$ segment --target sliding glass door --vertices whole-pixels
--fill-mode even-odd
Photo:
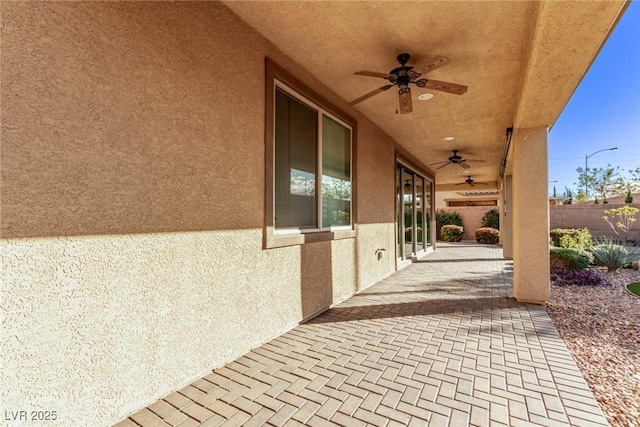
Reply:
[[[431,205],[432,185],[431,181],[418,174],[403,164],[397,163],[396,173],[397,245],[397,259],[402,260],[410,260],[422,254],[431,244]]]

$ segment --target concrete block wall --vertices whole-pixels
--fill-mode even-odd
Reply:
[[[625,205],[621,203],[610,203],[606,204],[582,204],[549,206],[550,224],[550,229],[559,228],[588,228],[593,236],[606,236],[615,237],[615,234],[609,225],[603,218],[604,212],[609,209],[618,208]],[[628,236],[629,239],[640,240],[640,225],[636,222]],[[640,203],[634,203],[629,205],[640,209]]]

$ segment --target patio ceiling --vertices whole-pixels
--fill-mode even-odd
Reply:
[[[452,61],[430,73],[425,77],[468,85],[468,92],[460,96],[412,86],[413,113],[396,115],[397,91],[395,87],[354,106],[424,164],[445,161],[456,148],[472,167],[468,171],[477,181],[497,182],[506,128],[513,125],[520,128],[552,126],[627,5],[625,1],[581,2],[536,1],[376,2],[261,1],[255,2],[226,1],[226,5],[291,58],[309,71],[341,97],[350,101],[389,82],[382,79],[353,74],[357,71],[366,70],[385,73],[397,66],[396,55],[405,51],[413,55],[408,64],[418,67],[429,58],[438,55],[448,56]],[[463,182],[465,170],[450,164],[437,171],[438,190],[454,189],[453,184]],[[418,101],[416,96],[424,92],[434,93],[430,101]],[[455,136],[454,142],[443,141],[445,136]]]

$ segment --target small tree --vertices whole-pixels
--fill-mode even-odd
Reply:
[[[612,168],[610,164],[605,168],[594,168],[595,179],[594,184],[594,192],[603,198],[603,203],[608,203],[607,198],[610,194],[615,194],[622,184],[622,180],[620,177],[618,172],[619,168]]]
[[[609,195],[617,193],[625,181],[619,176],[619,167],[613,168],[609,163],[606,168],[592,168],[584,169],[580,167],[575,170],[579,173],[578,182],[580,186],[584,187],[586,183],[589,188],[593,189],[593,193],[598,197],[602,198],[605,204]]]
[[[568,198],[562,204],[569,205],[573,203],[573,195],[571,189],[565,186],[564,197]]]
[[[482,219],[482,227],[487,228],[492,228],[498,230],[500,229],[500,217],[499,213],[497,209],[488,210],[484,215]]]
[[[577,191],[576,200],[579,203],[583,203],[587,201],[588,199],[588,198],[582,188]]]
[[[640,210],[637,208],[629,206],[622,206],[624,207],[610,209],[605,211],[603,218],[610,226],[616,235],[620,235],[620,232],[624,233],[626,241],[628,233],[636,221],[637,221],[635,217]]]
[[[629,188],[627,191],[627,194],[625,198],[625,203],[629,204],[633,203],[633,197]]]
[[[640,166],[634,169],[628,170],[628,175],[624,176],[622,181],[621,190],[627,192],[627,194],[636,192],[636,191],[640,190]]]

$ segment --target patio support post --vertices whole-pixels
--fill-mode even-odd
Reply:
[[[521,301],[541,304],[548,300],[550,289],[549,266],[549,226],[548,189],[548,144],[547,139],[548,127],[516,129],[513,136],[513,177],[512,184],[513,251],[514,266],[513,287],[514,297]]]
[[[512,184],[512,175],[508,175],[503,178],[501,193],[500,222],[500,240],[503,250],[503,257],[506,259],[513,259],[513,207]]]

